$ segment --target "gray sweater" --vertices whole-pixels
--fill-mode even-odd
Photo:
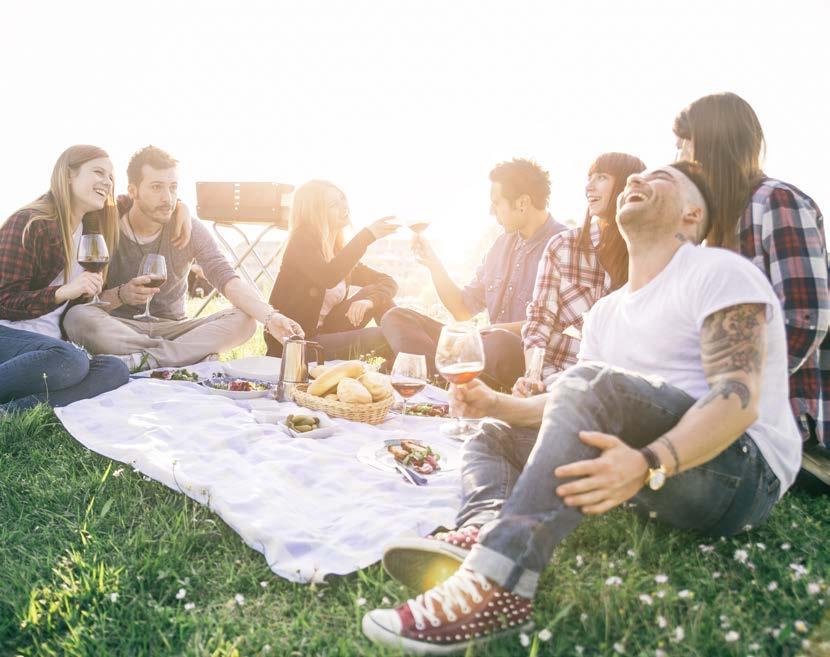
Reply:
[[[165,257],[168,277],[150,303],[150,312],[158,318],[177,320],[186,319],[185,306],[187,291],[187,279],[191,263],[194,259],[202,267],[209,282],[221,292],[229,281],[237,276],[228,260],[219,250],[208,229],[199,220],[193,219],[191,240],[184,249],[176,249],[170,242],[171,224],[167,225],[157,239],[150,243],[138,245],[122,227],[117,251],[110,261],[106,287],[114,288],[136,277],[144,254],[157,253]],[[143,307],[123,305],[110,312],[113,316],[131,319],[135,315],[143,312]]]

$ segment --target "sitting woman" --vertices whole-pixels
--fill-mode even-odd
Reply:
[[[90,359],[85,351],[61,340],[60,319],[69,303],[101,292],[105,273],[84,272],[76,257],[85,219],[103,231],[110,252],[115,250],[118,234],[118,222],[112,195],[113,185],[112,164],[106,152],[94,146],[71,146],[58,159],[53,170],[49,192],[12,215],[0,228],[0,410],[24,410],[42,402],[61,406],[117,388],[127,382],[129,373],[125,365],[114,357],[100,356]]]
[[[351,241],[344,245],[344,230],[350,223],[348,204],[342,191],[329,182],[315,180],[302,185],[294,194],[289,233],[279,272],[269,300],[270,305],[300,324],[307,339],[314,339],[322,345],[326,359],[347,359],[387,347],[379,327],[365,328],[372,318],[378,323],[385,312],[392,307],[397,285],[391,277],[363,265],[360,260],[371,243],[394,232],[397,228],[389,216],[379,220],[358,232]],[[272,336],[266,335],[267,355],[280,357],[283,347]],[[352,285],[361,288],[354,294],[350,294]]]
[[[628,279],[628,250],[615,221],[617,198],[625,186],[628,175],[645,171],[645,164],[637,157],[623,153],[606,153],[599,156],[590,167],[585,191],[588,207],[582,227],[559,233],[550,240],[540,261],[532,300],[527,309],[527,319],[522,329],[523,346],[527,360],[531,349],[536,347],[545,349],[543,379],[547,380],[576,363],[583,316],[600,298],[625,284]],[[546,386],[540,381],[521,377],[513,386],[513,395],[528,396],[544,392]]]

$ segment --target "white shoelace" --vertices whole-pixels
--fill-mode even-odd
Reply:
[[[483,599],[480,594],[480,590],[487,591],[492,587],[489,582],[484,576],[462,567],[457,573],[435,588],[407,602],[416,624],[416,629],[421,630],[425,629],[425,619],[434,627],[438,627],[442,623],[436,614],[436,604],[450,623],[457,621],[457,617],[452,608],[457,607],[463,615],[472,612],[467,602],[465,592],[474,603],[480,603]]]

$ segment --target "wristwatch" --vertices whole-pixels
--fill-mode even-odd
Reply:
[[[653,450],[648,447],[644,447],[639,450],[644,457],[648,465],[648,472],[644,483],[652,490],[656,491],[662,488],[666,481],[666,468],[660,463],[659,459]]]

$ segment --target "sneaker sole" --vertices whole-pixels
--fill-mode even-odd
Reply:
[[[406,654],[423,655],[452,655],[466,652],[470,644],[482,644],[520,632],[526,632],[532,630],[534,626],[533,621],[477,639],[443,645],[403,637],[379,624],[367,614],[362,619],[362,631],[367,638],[375,643],[383,645],[389,648],[400,650]]]
[[[434,539],[420,538],[399,540],[385,549],[382,562],[387,573],[396,580],[413,590],[420,592],[426,591],[443,582],[456,572],[468,555],[469,550]]]

